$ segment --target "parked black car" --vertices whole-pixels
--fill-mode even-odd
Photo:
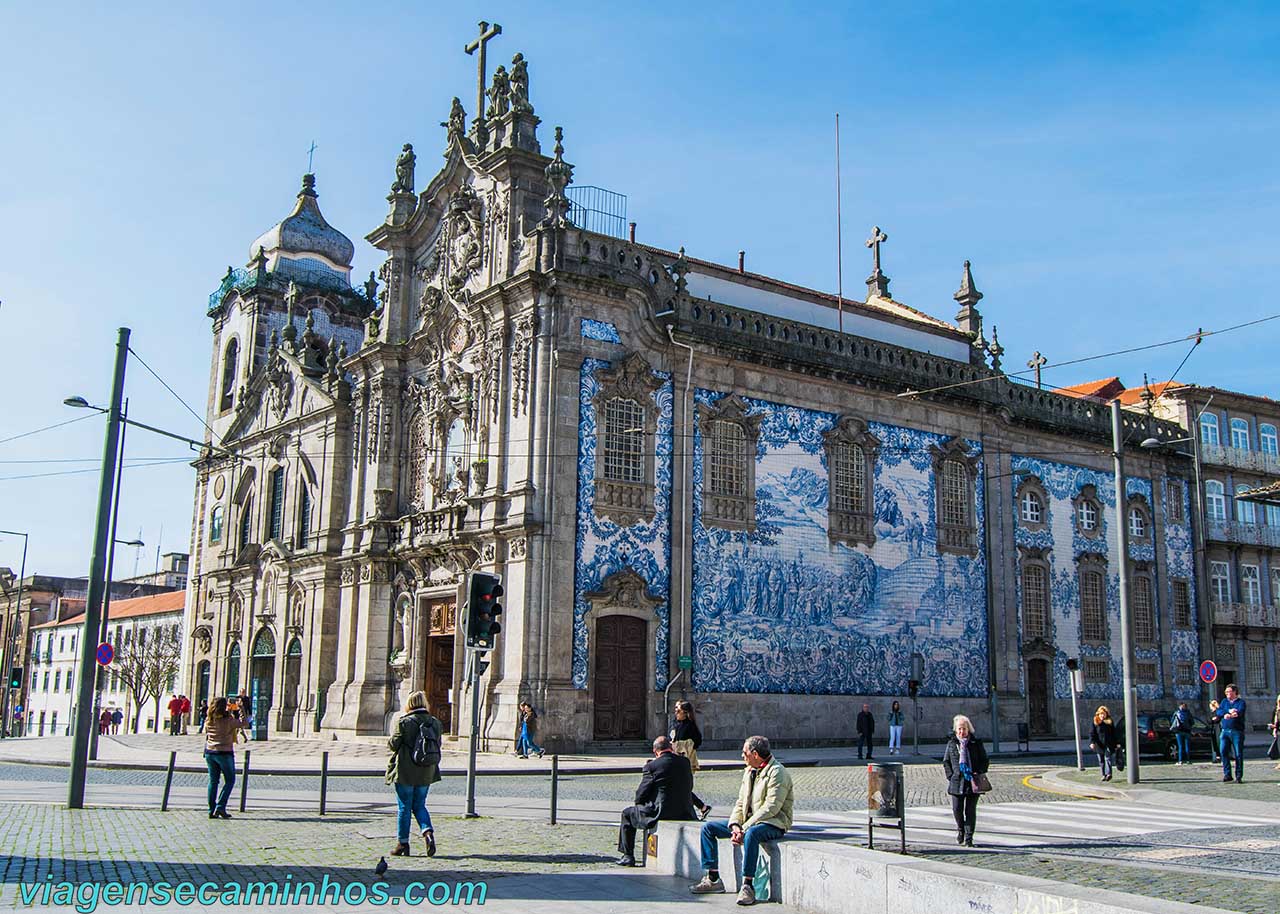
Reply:
[[[1141,756],[1159,756],[1172,761],[1178,760],[1176,738],[1170,728],[1172,713],[1140,714],[1138,718],[1138,738]],[[1212,731],[1208,723],[1193,716],[1190,735],[1191,758],[1201,756],[1213,759]],[[1122,745],[1124,740],[1124,717],[1116,720],[1116,731]]]

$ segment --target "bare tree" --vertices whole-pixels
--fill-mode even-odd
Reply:
[[[112,666],[132,696],[135,709],[132,731],[137,733],[141,708],[148,698],[153,699],[156,719],[160,720],[160,700],[163,690],[171,686],[178,673],[181,655],[181,640],[171,635],[167,626],[160,626],[153,629],[140,628],[119,648]]]

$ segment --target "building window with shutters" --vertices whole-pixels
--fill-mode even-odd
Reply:
[[[654,397],[664,382],[656,376],[651,367],[638,352],[598,373],[599,388],[592,401],[596,422],[595,492],[594,513],[623,526],[650,521],[654,516],[657,409]]]
[[[721,399],[716,405],[700,410],[700,426],[702,433],[704,484],[702,517],[704,524],[731,529],[755,530],[755,471],[757,446],[761,416],[750,414],[750,406],[736,394]]]
[[[841,542],[851,545],[861,543],[869,546],[875,543],[875,514],[874,469],[880,443],[861,419],[843,415],[824,436],[828,474],[828,537],[831,542]]]
[[[953,436],[940,445],[933,445],[932,451],[937,511],[937,548],[939,552],[971,556],[977,555],[977,537],[975,517],[975,506],[978,456],[969,454],[969,445],[962,439]]]
[[[1106,593],[1105,574],[1105,564],[1101,557],[1093,554],[1083,554],[1080,559],[1079,578],[1081,637],[1084,642],[1095,644],[1104,644],[1108,641],[1105,598]]]
[[[1248,524],[1252,524],[1256,522],[1256,515],[1254,503],[1240,497],[1252,487],[1240,483],[1236,488],[1236,519],[1241,523]]]
[[[1242,451],[1248,452],[1250,449],[1250,443],[1249,424],[1247,420],[1239,418],[1235,418],[1230,421],[1231,443],[1232,448]]]
[[[1205,411],[1201,416],[1200,421],[1201,439],[1203,444],[1212,447],[1217,447],[1220,443],[1219,425],[1217,415]]]
[[[1227,517],[1225,490],[1222,482],[1215,480],[1209,480],[1204,483],[1205,491],[1205,508],[1210,521],[1225,521]]]
[[[1185,629],[1192,627],[1191,614],[1190,586],[1187,580],[1175,580],[1171,582],[1172,597],[1173,623],[1174,627]]]
[[[1261,424],[1259,427],[1259,436],[1260,450],[1265,454],[1273,456],[1280,454],[1280,442],[1277,438],[1277,430],[1275,425],[1269,424]]]
[[[1135,573],[1130,584],[1134,630],[1135,643],[1148,645],[1156,643],[1156,634],[1151,577],[1145,573]]]

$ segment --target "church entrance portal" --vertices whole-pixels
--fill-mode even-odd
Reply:
[[[421,687],[427,694],[429,709],[441,722],[446,732],[454,732],[450,693],[454,686],[454,648],[457,611],[454,599],[435,599],[425,600],[424,610],[427,630],[425,640],[423,679]]]
[[[1048,661],[1041,659],[1031,659],[1027,665],[1027,685],[1029,724],[1029,730],[1032,735],[1042,736],[1052,734],[1052,728],[1049,712],[1049,688]]]
[[[252,712],[255,719],[267,713],[273,704],[273,693],[275,669],[275,640],[269,628],[263,628],[254,640],[251,658],[249,696],[252,704]]]
[[[594,739],[604,741],[643,739],[645,735],[646,648],[647,626],[643,620],[622,615],[600,617],[596,630],[594,672]]]

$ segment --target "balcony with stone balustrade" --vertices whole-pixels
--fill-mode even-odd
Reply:
[[[1204,464],[1218,466],[1255,473],[1280,477],[1280,455],[1264,452],[1259,450],[1245,449],[1217,445],[1201,444],[1201,459]]]
[[[1210,519],[1206,524],[1206,536],[1209,541],[1280,548],[1280,527],[1256,523],[1250,523],[1231,520],[1220,520]]]
[[[1243,628],[1273,629],[1280,628],[1280,607],[1264,604],[1234,603],[1215,603],[1211,604],[1212,618],[1215,625]]]

